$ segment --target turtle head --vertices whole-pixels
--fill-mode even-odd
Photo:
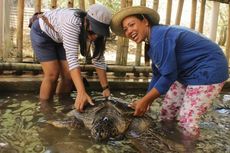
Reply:
[[[111,117],[103,116],[105,117],[102,117],[94,121],[91,131],[91,134],[94,139],[99,142],[107,141],[111,138],[113,138],[119,135],[119,133],[115,125],[115,118]]]

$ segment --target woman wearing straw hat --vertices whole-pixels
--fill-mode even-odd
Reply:
[[[109,36],[109,28],[112,15],[110,11],[104,6],[99,4],[95,4],[90,6],[87,12],[75,9],[62,9],[60,8],[46,12],[37,20],[32,25],[30,35],[33,49],[42,67],[44,73],[44,77],[40,89],[40,102],[46,102],[53,97],[55,90],[58,94],[69,93],[71,88],[71,80],[72,80],[77,90],[77,94],[75,102],[75,106],[78,111],[82,112],[85,104],[88,103],[93,104],[91,98],[87,93],[82,79],[80,65],[78,59],[78,54],[81,53],[84,57],[90,49],[87,46],[87,41],[94,45],[94,51],[92,57],[92,61],[95,67],[103,90],[102,94],[106,97],[110,96],[110,91],[108,87],[108,83],[106,75],[106,65],[104,59],[105,41],[105,37]],[[56,89],[57,82],[59,75],[62,77],[61,81]]]
[[[148,88],[148,91],[144,97],[130,104],[130,107],[135,109],[134,116],[141,116],[146,112],[153,101],[161,95],[166,94],[162,103],[161,118],[164,121],[171,121],[177,118],[179,126],[183,133],[189,136],[199,136],[199,128],[198,123],[201,115],[205,113],[213,100],[213,99],[217,97],[228,77],[228,65],[224,54],[219,46],[210,40],[200,34],[185,27],[173,26],[159,25],[159,16],[157,12],[152,9],[142,6],[126,7],[118,12],[113,16],[111,23],[111,28],[114,33],[120,36],[124,36],[138,43],[144,41],[148,48],[147,53],[152,62],[153,76]]]

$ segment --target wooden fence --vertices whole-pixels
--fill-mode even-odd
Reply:
[[[0,70],[15,69],[21,69],[19,65],[25,62],[23,54],[23,50],[25,35],[29,36],[28,35],[28,31],[26,32],[24,30],[28,23],[29,18],[34,12],[41,11],[42,7],[42,0],[35,0],[35,8],[25,8],[24,6],[25,0],[18,0],[17,8],[11,7],[6,7],[8,0],[1,0],[0,3],[0,45]],[[119,36],[116,40],[117,49],[116,53],[115,66],[122,66],[126,67],[122,72],[125,70],[135,73],[139,66],[147,67],[144,71],[148,70],[150,71],[149,67],[150,63],[141,64],[141,58],[143,55],[143,48],[142,44],[136,44],[134,67],[127,66],[127,58],[128,56],[130,43],[128,39],[120,37]],[[217,0],[211,2],[211,18],[208,20],[211,20],[210,33],[209,31],[208,37],[214,41],[216,41],[217,31],[219,12],[220,5],[228,5],[228,12],[226,12],[228,18],[227,33],[226,31],[227,39],[225,44],[223,47],[227,58],[229,61],[230,43],[230,0]],[[205,17],[206,6],[208,1],[204,0],[190,0],[191,8],[190,17],[190,23],[189,27],[203,33],[204,27],[210,25],[204,25]],[[180,25],[182,16],[184,11],[184,0],[178,0],[175,7],[175,1],[169,0],[164,0],[165,8],[165,19],[164,23],[162,21],[160,22],[167,25],[173,24]],[[156,10],[162,15],[159,11],[159,7],[163,1],[155,0],[148,1],[146,0],[140,0],[138,5],[146,6],[151,3],[151,7]],[[66,7],[73,7],[75,3],[78,3],[78,7],[85,10],[86,4],[85,0],[68,0],[66,3]],[[121,8],[128,6],[133,6],[133,0],[120,0]],[[50,6],[51,10],[57,7],[57,0],[51,0]],[[176,17],[174,22],[172,22],[172,9],[176,9]],[[88,4],[94,4],[96,0],[87,0]],[[11,32],[13,27],[15,27],[15,37]],[[112,67],[111,71],[118,71],[120,70]],[[27,66],[22,67],[25,69],[32,70]],[[35,57],[31,62],[36,62]],[[15,46],[12,41],[13,40],[15,41]],[[40,66],[38,65],[38,66],[40,70]],[[10,18],[10,20],[6,19]]]

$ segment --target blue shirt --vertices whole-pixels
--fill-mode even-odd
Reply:
[[[149,86],[148,91],[155,87],[161,94],[165,94],[173,83],[177,81],[185,85],[208,85],[222,82],[228,79],[228,64],[225,56],[221,48],[217,44],[205,37],[199,33],[192,30],[184,27],[174,26],[166,26],[160,25],[156,26],[153,26],[151,30],[150,41],[150,48],[148,54],[152,62],[153,77],[151,81]]]

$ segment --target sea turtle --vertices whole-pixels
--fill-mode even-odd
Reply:
[[[92,138],[98,141],[107,141],[107,140],[124,138],[125,137],[134,139],[141,142],[143,140],[147,142],[148,140],[148,146],[147,150],[156,151],[156,145],[158,146],[157,149],[158,153],[160,149],[163,153],[166,150],[172,152],[176,148],[180,150],[183,148],[180,144],[175,143],[172,141],[164,139],[164,134],[159,130],[159,126],[156,125],[156,121],[147,114],[141,117],[133,117],[134,110],[128,106],[127,102],[115,97],[107,99],[103,97],[98,97],[94,99],[95,105],[88,105],[84,108],[84,112],[82,113],[77,112],[75,109],[69,112],[67,116],[72,116],[72,118],[64,121],[48,121],[46,122],[58,127],[79,128],[84,127],[90,130]],[[148,136],[142,139],[141,136]]]
[[[102,141],[107,140],[111,138],[117,138],[123,136],[129,127],[135,117],[133,117],[134,110],[129,107],[128,106],[126,102],[120,99],[116,98],[109,98],[107,99],[103,97],[98,97],[94,98],[94,105],[86,105],[86,106],[83,113],[81,113],[75,110],[75,109],[66,114],[70,117],[68,118],[63,121],[58,120],[56,121],[46,121],[46,123],[50,123],[56,127],[60,127],[60,128],[64,127],[69,128],[80,128],[84,127],[90,130],[93,138],[98,141]],[[142,130],[147,129],[150,125],[155,123],[151,122],[151,118],[147,115],[144,115],[146,116],[139,118],[138,116],[138,121],[137,121],[139,126],[137,131],[142,133]]]

